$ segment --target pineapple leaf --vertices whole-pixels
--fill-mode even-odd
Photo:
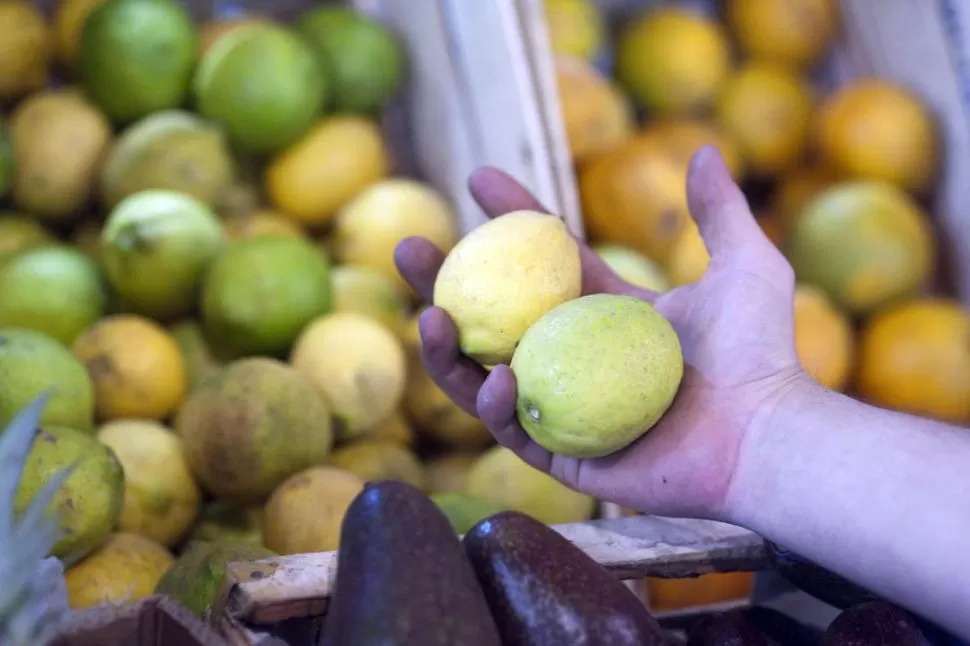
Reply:
[[[39,426],[42,413],[50,396],[50,390],[38,396],[30,405],[19,413],[0,436],[0,539],[11,535],[14,522],[13,506],[18,484]]]

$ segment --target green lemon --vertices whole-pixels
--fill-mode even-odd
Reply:
[[[97,265],[82,252],[65,246],[57,245],[25,251],[17,255],[0,268],[0,327],[16,327],[41,331],[69,346],[77,335],[104,315],[107,301],[105,286]]]
[[[306,132],[320,113],[331,86],[321,65],[309,45],[288,29],[273,25],[257,24],[237,29],[216,41],[204,57],[196,73],[193,85],[197,108],[202,115],[222,125],[233,142],[246,151],[262,153],[275,152],[289,145]]]
[[[93,427],[94,389],[88,372],[67,347],[41,332],[16,328],[0,328],[0,399],[0,428],[6,426],[18,413],[38,396],[48,390],[53,391],[41,418],[43,424],[68,426],[86,431]]]
[[[337,111],[371,114],[383,108],[401,88],[406,76],[406,58],[402,46],[387,28],[371,19],[356,12],[351,8],[338,6],[325,6],[311,9],[298,20],[297,30],[308,40],[325,64],[332,70],[335,82],[334,105]]]
[[[82,84],[88,94],[114,122],[130,122],[156,111],[178,107],[185,103],[197,57],[197,42],[195,28],[189,14],[175,0],[107,0],[91,12],[82,31],[79,53],[79,68]]]
[[[306,324],[331,309],[332,289],[329,261],[321,250],[311,242],[285,234],[272,234],[242,240],[231,244],[212,266],[204,282],[202,296],[203,321],[209,332],[239,353],[280,355],[286,351]]]
[[[168,320],[186,313],[196,305],[198,289],[204,273],[211,262],[223,248],[225,240],[220,220],[206,205],[185,194],[166,190],[148,190],[126,197],[110,214],[103,229],[101,259],[109,282],[130,310],[159,319]]]

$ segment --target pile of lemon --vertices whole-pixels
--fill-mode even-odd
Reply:
[[[25,0],[0,0],[0,384],[0,426],[43,391],[51,393],[19,493],[23,504],[67,465],[77,465],[52,502],[64,531],[53,553],[65,561],[72,607],[135,599],[151,594],[164,574],[171,573],[162,587],[199,611],[210,601],[221,569],[207,565],[197,574],[185,571],[201,557],[182,550],[194,540],[220,545],[222,566],[227,558],[335,549],[343,511],[367,480],[401,479],[437,495],[453,517],[474,521],[488,509],[516,507],[557,523],[589,517],[594,504],[497,448],[480,422],[453,404],[425,374],[417,358],[417,298],[395,272],[393,250],[402,238],[420,234],[448,251],[458,238],[452,207],[435,188],[398,176],[379,120],[407,82],[407,58],[399,40],[381,25],[342,6],[315,7],[285,25],[268,15],[240,14],[198,22],[176,0],[62,0],[50,18]]]

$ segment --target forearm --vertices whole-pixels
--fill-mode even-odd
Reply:
[[[970,431],[915,417],[878,409],[814,385],[800,384],[779,400],[774,409],[766,412],[744,443],[729,496],[728,518],[969,639],[970,635]]]

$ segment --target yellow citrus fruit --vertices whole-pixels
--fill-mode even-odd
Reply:
[[[266,169],[266,189],[270,200],[274,206],[307,226],[319,226],[328,223],[339,209],[359,194],[368,186],[387,175],[390,163],[381,133],[376,122],[360,117],[345,115],[328,117],[319,121],[298,141],[272,159]]]
[[[115,533],[96,551],[79,563],[68,569],[65,575],[69,605],[73,611],[113,603],[129,603],[152,595],[159,580],[174,563],[174,558],[168,550],[147,538],[131,533]]]
[[[743,50],[756,60],[767,60],[797,67],[805,67],[818,61],[825,53],[837,29],[839,8],[837,0],[727,0],[725,10],[728,25]]]
[[[815,143],[823,158],[834,171],[845,177],[889,181],[907,190],[920,191],[928,189],[935,180],[940,158],[936,126],[930,113],[920,100],[902,88],[887,81],[876,79],[864,79],[843,88],[824,102],[816,114]]]
[[[272,234],[284,234],[303,237],[305,233],[300,225],[276,211],[269,209],[260,209],[227,216],[223,220],[223,226],[227,239],[231,241]]]
[[[398,480],[423,490],[426,485],[425,476],[420,462],[412,450],[396,442],[366,438],[352,442],[336,449],[331,456],[331,463],[336,467],[353,473],[366,482],[378,482],[384,480]]]
[[[0,0],[0,103],[5,103],[23,96],[44,87],[48,79],[48,69],[53,47],[51,34],[43,15],[32,3],[21,0]]]
[[[605,37],[606,25],[598,7],[593,0],[544,0],[543,7],[554,52],[588,59],[592,59],[602,48]]]
[[[799,279],[822,288],[835,303],[850,314],[863,316],[896,300],[912,296],[930,275],[935,263],[935,243],[928,217],[913,199],[897,187],[887,183],[858,181],[834,185],[807,204],[787,235],[786,244],[787,255]]]
[[[151,539],[164,546],[172,546],[184,535],[199,513],[201,502],[201,492],[192,475],[180,437],[170,429],[152,420],[116,420],[102,425],[97,432],[97,439],[112,449],[121,465],[125,474],[124,500],[119,526],[119,531],[135,533]]]
[[[663,271],[649,259],[633,250],[619,245],[594,245],[593,249],[619,277],[636,286],[659,292],[670,290],[670,283]]]
[[[592,156],[610,150],[631,136],[634,130],[634,117],[631,105],[621,90],[583,59],[561,55],[556,58],[557,84],[566,133],[573,161],[579,163]]]
[[[495,442],[482,421],[462,409],[442,391],[424,369],[417,357],[412,354],[409,358],[409,368],[404,401],[406,410],[420,436],[436,444],[457,449],[480,449]]]
[[[629,24],[620,35],[617,48],[616,73],[619,80],[640,104],[649,110],[667,116],[691,113],[708,108],[714,101],[730,70],[730,47],[726,34],[717,22],[688,8],[666,5],[647,12]]]
[[[807,82],[784,67],[768,63],[751,62],[742,68],[726,82],[716,105],[718,120],[740,145],[746,167],[759,176],[772,177],[792,168],[802,157],[808,136],[812,107],[812,91]]]
[[[60,63],[69,69],[73,69],[76,63],[81,35],[85,23],[92,10],[106,0],[60,0],[54,15],[53,23],[56,55]]]
[[[170,334],[154,322],[138,316],[119,314],[104,318],[77,337],[73,345],[74,354],[86,367],[95,385],[96,415],[103,420],[126,418],[163,419],[170,415],[183,398],[186,388],[185,366],[179,347]]]
[[[594,242],[623,244],[661,263],[666,261],[672,246],[690,220],[686,195],[686,168],[670,156],[660,144],[649,137],[635,137],[621,148],[593,159],[579,171],[579,185],[585,223],[590,237]]]
[[[29,216],[13,212],[0,211],[0,269],[11,258],[22,251],[48,245],[55,242],[56,238],[35,219]]]
[[[465,493],[477,496],[494,503],[500,507],[525,513],[546,524],[580,522],[591,517],[595,508],[595,499],[568,488],[548,475],[528,465],[510,450],[501,446],[496,446],[483,453],[468,474]]]
[[[206,23],[200,28],[198,37],[200,56],[204,56],[215,42],[224,35],[232,32],[241,27],[266,25],[273,24],[272,20],[264,16],[252,13],[245,15],[219,19]]]
[[[433,493],[460,493],[465,490],[468,474],[478,458],[478,453],[457,453],[445,453],[434,458],[424,464],[429,491]]]
[[[827,388],[840,391],[844,389],[850,376],[854,358],[854,334],[850,320],[832,304],[823,291],[806,284],[799,284],[796,288],[794,298],[795,345],[802,366],[814,379]]]
[[[374,268],[343,265],[334,268],[332,272],[334,301],[334,312],[354,312],[367,316],[384,325],[396,335],[400,333],[404,320],[407,303],[398,291],[396,283]]]
[[[364,483],[359,477],[349,472],[332,467],[313,467],[290,477],[273,492],[266,504],[263,521],[263,533],[265,546],[279,554],[291,554],[335,550],[339,546],[341,524],[349,506],[363,489]]]
[[[88,201],[101,162],[112,135],[110,124],[100,110],[73,91],[52,90],[33,94],[20,103],[10,119],[10,130],[16,161],[12,198],[17,207],[30,214],[49,220],[63,220],[72,216]]]
[[[404,413],[400,407],[373,426],[367,429],[363,436],[369,439],[390,441],[406,446],[412,446],[415,442],[415,433]]]
[[[880,312],[868,321],[861,335],[857,382],[858,393],[872,403],[889,408],[932,417],[960,424],[970,422],[970,350],[966,344],[970,334],[970,316],[961,304],[951,300],[926,298],[907,302]]]
[[[733,177],[738,180],[743,176],[745,168],[739,144],[730,132],[718,124],[708,120],[691,118],[652,119],[642,131],[641,138],[654,141],[665,154],[671,157],[672,161],[683,167],[685,175],[691,159],[701,147],[709,145],[717,148]]]
[[[335,417],[343,423],[337,435],[344,439],[360,435],[396,409],[403,395],[406,371],[406,360],[401,343],[393,332],[370,318],[357,313],[343,312],[321,317],[307,325],[293,345],[291,360],[293,367],[311,381],[330,404]]]
[[[402,293],[410,294],[409,288],[398,273],[394,261],[394,251],[399,241],[411,236],[424,236],[446,254],[455,245],[458,235],[455,215],[450,205],[441,194],[429,186],[416,181],[404,179],[387,179],[374,184],[362,192],[342,209],[336,221],[332,245],[337,261],[344,264],[366,266],[378,270],[397,284]]]

